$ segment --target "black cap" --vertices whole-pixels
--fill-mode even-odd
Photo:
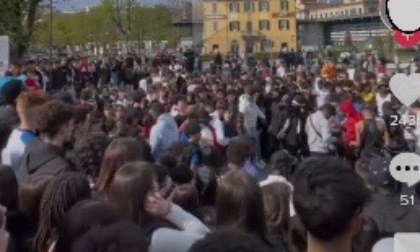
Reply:
[[[1,88],[1,96],[3,100],[6,104],[11,105],[15,104],[15,102],[20,93],[24,91],[24,86],[22,82],[23,81],[17,80],[16,79],[8,82]]]

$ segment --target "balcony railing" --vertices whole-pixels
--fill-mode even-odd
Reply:
[[[243,39],[249,43],[259,41],[265,38],[266,37],[262,32],[258,31],[246,31],[242,32],[242,39]]]
[[[259,37],[263,35],[261,32],[257,31],[252,31],[246,30],[248,31],[243,31],[242,34],[243,37]]]

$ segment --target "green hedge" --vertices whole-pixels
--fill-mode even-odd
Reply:
[[[416,51],[414,49],[398,48],[396,50],[395,48],[395,53],[400,57],[414,56],[414,55]]]

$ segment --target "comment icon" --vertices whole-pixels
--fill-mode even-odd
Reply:
[[[410,187],[414,185],[420,181],[420,156],[416,154],[412,153],[401,153],[393,158],[389,165],[390,172],[393,178],[398,181],[402,183],[406,183]]]

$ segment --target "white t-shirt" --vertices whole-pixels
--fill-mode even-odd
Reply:
[[[16,174],[20,166],[26,147],[35,141],[37,138],[33,132],[26,130],[14,129],[11,134],[9,138],[6,146],[2,152],[2,162],[4,165],[8,165],[12,167]]]
[[[314,92],[316,96],[317,94],[317,104],[318,108],[322,107],[326,102],[327,99],[330,94],[329,90],[324,88],[323,86],[322,89],[319,85],[319,82],[322,80],[319,78],[318,77],[315,81],[315,85]]]
[[[192,93],[196,90],[195,89],[199,87],[199,85],[195,84],[190,84],[189,86],[188,84],[187,91],[188,93]]]
[[[162,78],[159,76],[154,76],[153,78],[152,76],[152,81],[154,85],[162,82]]]
[[[141,79],[139,82],[139,87],[145,91],[146,93],[148,89],[148,84],[147,79]]]
[[[286,71],[284,67],[280,66],[279,66],[276,71],[276,76],[279,77],[283,78],[286,74]]]
[[[381,116],[383,115],[383,104],[386,102],[391,102],[391,94],[389,94],[385,97],[383,98],[378,92],[376,95],[376,99],[378,110],[378,115]]]
[[[183,66],[180,64],[175,64],[174,67],[174,71],[179,71],[183,69]]]

